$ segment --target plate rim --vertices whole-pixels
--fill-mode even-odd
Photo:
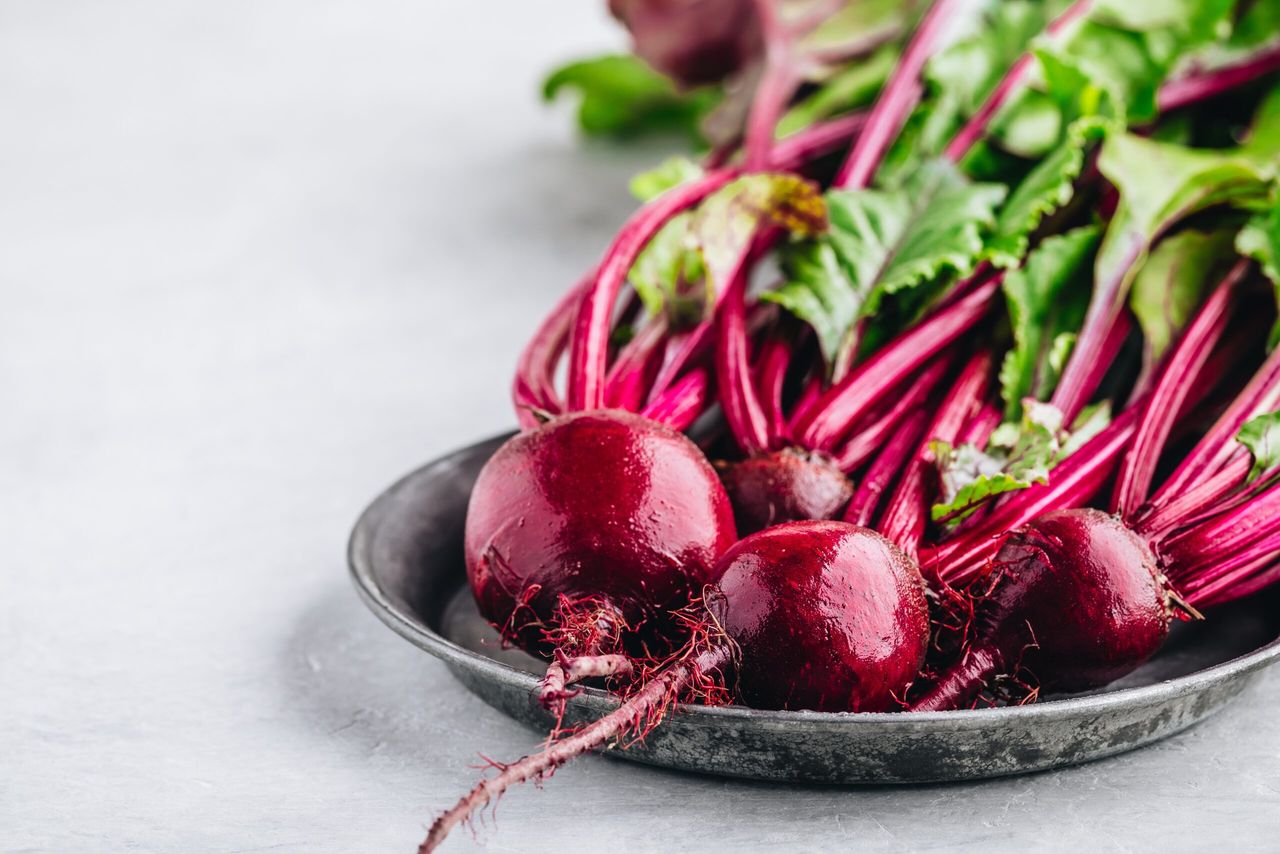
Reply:
[[[736,705],[714,707],[682,703],[675,705],[682,723],[715,723],[741,720],[783,726],[824,724],[845,727],[855,724],[876,724],[911,729],[938,724],[985,727],[1013,720],[1033,721],[1046,716],[1094,714],[1172,699],[1262,669],[1280,657],[1280,636],[1251,652],[1189,674],[1149,685],[1122,688],[1097,694],[1048,700],[1026,705],[948,711],[900,712],[834,712],[765,710]],[[473,668],[532,693],[539,683],[537,676],[456,644],[392,602],[375,577],[370,549],[380,517],[401,491],[434,468],[445,465],[463,453],[513,434],[507,432],[455,449],[409,471],[377,495],[359,515],[347,542],[347,567],[361,601],[392,631],[450,666]],[[570,703],[612,707],[619,703],[617,696],[598,688],[586,687]]]

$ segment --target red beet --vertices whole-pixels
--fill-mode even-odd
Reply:
[[[872,531],[845,523],[810,521],[776,526],[745,538],[726,553],[715,568],[720,583],[708,589],[703,612],[685,611],[696,624],[691,643],[640,683],[617,710],[575,732],[551,739],[544,750],[499,768],[499,773],[479,784],[434,822],[420,851],[431,852],[456,825],[516,783],[543,778],[570,759],[624,735],[641,735],[658,721],[676,698],[687,697],[724,673],[723,684],[736,685],[741,697],[759,708],[855,711],[882,711],[895,708],[922,663],[928,641],[928,619],[923,580],[913,562],[887,539]],[[595,657],[579,668],[574,661],[565,661],[565,670],[616,673],[614,657]]]
[[[732,504],[739,533],[744,536],[779,523],[809,520],[827,520],[839,517],[853,493],[853,484],[828,456],[819,452],[808,452],[795,448],[749,457],[741,461],[718,464],[720,475]]]
[[[543,634],[563,600],[589,599],[615,611],[630,626],[684,604],[714,577],[715,560],[736,540],[730,503],[715,473],[698,448],[683,435],[632,413],[609,410],[568,414],[512,438],[485,464],[471,495],[465,530],[465,557],[471,587],[483,617],[506,630],[508,638],[527,649],[546,651]]]
[[[1154,654],[1167,636],[1176,605],[1149,546],[1120,519],[1092,508],[1049,512],[1008,537],[993,562],[993,589],[977,608],[972,640],[959,662],[911,708],[924,711],[968,706],[995,676],[1026,668],[1046,690],[1076,691],[1104,685],[1132,671]]]
[[[841,522],[813,522],[782,524],[743,539],[722,557],[718,595],[708,600],[717,621],[740,652],[736,671],[741,699],[752,708],[862,712],[895,709],[923,662],[928,636],[928,615],[923,580],[913,561],[887,539],[873,531]]]

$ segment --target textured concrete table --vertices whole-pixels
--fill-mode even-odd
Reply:
[[[463,692],[440,666],[388,632],[359,604],[344,574],[344,537],[367,498],[420,461],[511,424],[505,389],[517,347],[553,297],[590,263],[629,208],[624,179],[658,153],[577,144],[564,117],[537,105],[536,79],[551,62],[621,42],[594,4],[237,0],[223,2],[0,2],[0,532],[0,851],[411,851],[426,820],[474,779],[475,752],[514,758],[536,739]],[[1052,850],[1276,850],[1280,845],[1280,678],[1268,677],[1239,704],[1194,731],[1142,752],[1060,773],[970,785],[858,790],[772,786],[693,777],[593,758],[564,769],[543,792],[518,791],[501,802],[498,831],[478,835],[492,852]],[[449,850],[472,850],[472,839],[459,833]]]

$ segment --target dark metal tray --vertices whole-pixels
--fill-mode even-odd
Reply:
[[[608,753],[622,758],[679,769],[749,778],[830,783],[904,783],[962,780],[1039,771],[1117,754],[1175,734],[1215,712],[1249,685],[1261,669],[1280,656],[1280,610],[1273,596],[1216,611],[1204,623],[1178,626],[1158,656],[1126,679],[1090,695],[1048,698],[1030,706],[939,713],[855,714],[763,711],[740,707],[681,706],[641,744]],[[506,437],[501,436],[452,453],[411,473],[378,497],[360,518],[350,539],[350,564],[360,595],[382,621],[415,645],[443,660],[456,677],[481,699],[519,721],[546,731],[551,720],[532,696],[541,667],[535,659],[517,651],[499,649],[494,632],[480,619],[466,587],[462,555],[462,536],[468,495],[479,469]],[[605,691],[589,689],[569,703],[565,720],[574,723],[599,717],[617,704]]]

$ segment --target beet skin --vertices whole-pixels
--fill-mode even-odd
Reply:
[[[731,507],[715,472],[698,448],[686,436],[637,415],[614,410],[567,414],[513,437],[484,465],[471,496],[465,531],[465,558],[471,587],[482,615],[524,648],[546,653],[539,621],[550,624],[561,595],[574,599],[592,598],[613,607],[632,625],[684,604],[712,580],[717,559],[736,539]]]

